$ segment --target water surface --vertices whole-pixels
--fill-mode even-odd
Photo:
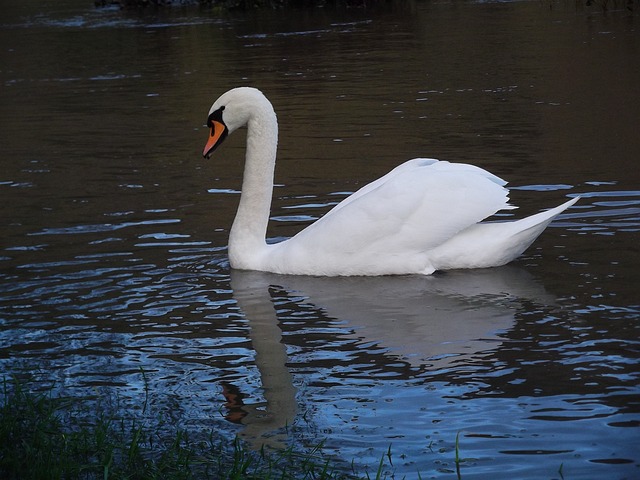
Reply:
[[[0,173],[0,360],[5,373],[29,372],[68,395],[97,395],[150,418],[168,417],[191,429],[212,429],[227,439],[239,434],[253,444],[311,446],[326,438],[325,452],[348,466],[353,458],[374,468],[391,445],[394,462],[386,470],[410,478],[453,478],[456,438],[459,433],[462,478],[634,478],[638,476],[638,366],[640,182],[640,137],[637,132],[640,39],[636,15],[569,4],[422,2],[367,9],[219,14],[195,8],[140,13],[93,9],[81,0],[26,2],[4,6],[0,29],[0,83],[2,166]],[[227,236],[238,201],[245,136],[234,134],[212,160],[201,159],[208,107],[220,93],[236,85],[256,85],[270,97],[279,116],[281,138],[269,238],[288,238],[351,192],[409,158],[423,156],[475,163],[509,180],[516,209],[502,219],[533,213],[580,194],[581,202],[560,217],[520,259],[504,268],[417,277],[322,279],[230,271],[226,257]]]

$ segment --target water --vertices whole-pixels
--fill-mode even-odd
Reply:
[[[310,446],[326,438],[325,452],[348,465],[352,460],[374,468],[391,445],[393,464],[386,470],[408,478],[454,478],[455,438],[459,433],[462,478],[637,478],[639,466],[638,346],[640,190],[638,116],[640,109],[640,39],[636,14],[578,7],[571,3],[413,3],[369,9],[219,14],[195,8],[142,13],[92,9],[87,1],[4,4],[0,30],[0,78],[2,166],[0,174],[0,360],[5,373],[31,372],[37,381],[70,395],[95,395],[155,419],[159,414],[192,429],[212,429],[229,440],[238,433],[254,444]],[[560,217],[521,259],[504,268],[439,274],[429,277],[322,279],[230,272],[226,258],[227,235],[238,203],[244,135],[234,134],[211,161],[201,159],[208,107],[221,92],[240,83],[258,86],[272,99],[279,117],[281,134],[270,238],[288,238],[354,190],[408,158],[424,156],[475,163],[509,180],[516,209],[503,217],[526,215],[581,194],[581,202]]]

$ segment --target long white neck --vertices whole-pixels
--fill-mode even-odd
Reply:
[[[270,103],[266,99],[255,106],[247,124],[247,147],[241,197],[237,213],[230,232],[229,241],[229,256],[231,267],[243,269],[257,269],[257,264],[267,248],[265,237],[270,214],[277,146],[278,128],[276,116]]]

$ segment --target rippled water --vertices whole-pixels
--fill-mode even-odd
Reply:
[[[83,1],[7,5],[0,24],[2,169],[0,173],[0,362],[5,373],[31,372],[41,382],[73,395],[95,394],[152,417],[167,416],[190,428],[212,429],[229,439],[238,434],[255,444],[309,446],[326,438],[325,451],[349,465],[352,460],[375,467],[391,445],[394,471],[402,478],[455,476],[455,439],[459,433],[462,478],[636,478],[639,470],[638,284],[640,212],[638,115],[640,111],[637,15],[553,3],[410,3],[380,9],[318,10],[287,15],[265,12],[219,16],[208,10],[180,9],[142,14],[89,8]],[[322,279],[230,271],[226,258],[227,236],[238,200],[244,137],[236,133],[210,162],[200,158],[209,104],[223,91],[241,83],[263,88],[279,113],[281,136],[270,238],[289,237],[351,192],[408,158],[420,155],[477,163],[510,181],[513,202],[522,207],[500,217],[522,216],[560,203],[568,196],[581,195],[581,201],[558,219],[521,259],[503,268],[415,277]]]

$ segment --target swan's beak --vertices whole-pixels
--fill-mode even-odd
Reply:
[[[209,158],[210,154],[223,142],[227,135],[228,131],[227,127],[222,122],[214,120],[210,122],[210,134],[206,144],[203,151],[203,157]]]

